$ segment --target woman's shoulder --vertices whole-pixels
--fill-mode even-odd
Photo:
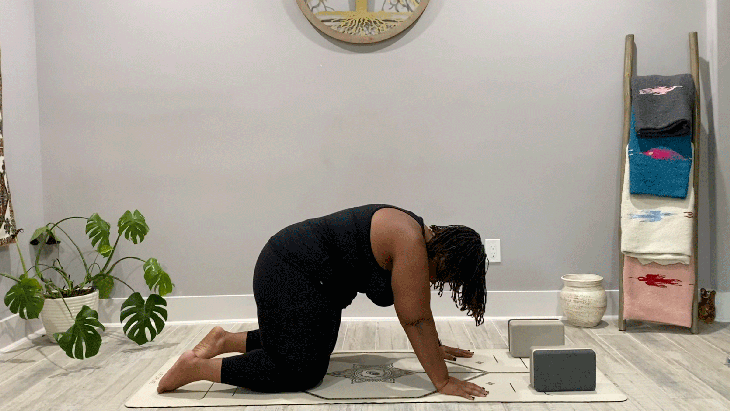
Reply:
[[[372,248],[379,262],[385,261],[392,256],[396,248],[401,248],[406,242],[411,244],[422,241],[425,242],[429,241],[432,236],[431,230],[424,224],[422,228],[420,223],[406,213],[397,209],[384,209],[376,211],[371,222],[371,230],[370,235]]]
[[[397,232],[402,235],[405,232],[412,232],[421,235],[422,231],[421,225],[412,216],[405,212],[395,208],[391,208],[381,208],[374,213],[371,220],[371,230],[379,230],[388,233],[393,233]]]

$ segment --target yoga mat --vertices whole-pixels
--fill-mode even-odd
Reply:
[[[178,358],[172,358],[125,403],[128,408],[163,407],[184,407],[315,404],[356,403],[458,402],[621,402],[628,398],[598,369],[596,391],[541,393],[530,388],[529,359],[512,358],[506,349],[475,350],[473,357],[446,362],[450,375],[485,387],[490,393],[485,397],[475,397],[474,401],[438,393],[425,373],[413,351],[401,350],[377,351],[337,351],[332,354],[328,371],[320,385],[308,391],[270,394],[255,392],[247,389],[203,381],[189,384],[172,392],[156,394],[157,383]]]

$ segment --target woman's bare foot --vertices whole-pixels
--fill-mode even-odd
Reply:
[[[202,379],[198,371],[196,364],[199,360],[193,352],[194,351],[185,351],[179,358],[167,373],[163,376],[158,385],[157,392],[161,393],[174,390],[182,386],[192,382],[198,381]]]
[[[210,359],[224,352],[224,343],[225,337],[229,333],[219,326],[216,326],[204,337],[202,341],[198,343],[192,350],[197,358]]]

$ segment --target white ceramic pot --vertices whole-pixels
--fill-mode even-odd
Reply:
[[[75,317],[81,310],[84,305],[89,306],[92,310],[98,311],[99,299],[99,291],[97,290],[89,294],[62,299],[45,299],[44,306],[40,314],[41,319],[44,326],[46,335],[51,342],[56,342],[53,336],[54,333],[67,331],[74,323]]]
[[[600,323],[602,318],[605,313],[607,305],[607,298],[605,290],[602,284],[603,277],[593,274],[567,274],[560,277],[563,281],[564,285],[560,293],[560,298],[563,311],[569,324],[580,327],[594,327]]]

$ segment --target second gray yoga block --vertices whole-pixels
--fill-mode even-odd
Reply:
[[[514,357],[519,358],[526,358],[531,356],[531,347],[536,346],[561,346],[565,344],[564,324],[560,320],[554,319],[512,319],[508,321],[508,342],[510,354]]]
[[[596,391],[596,356],[594,350],[587,348],[563,347],[534,347],[530,359],[530,378],[532,387],[539,392],[580,391]]]

